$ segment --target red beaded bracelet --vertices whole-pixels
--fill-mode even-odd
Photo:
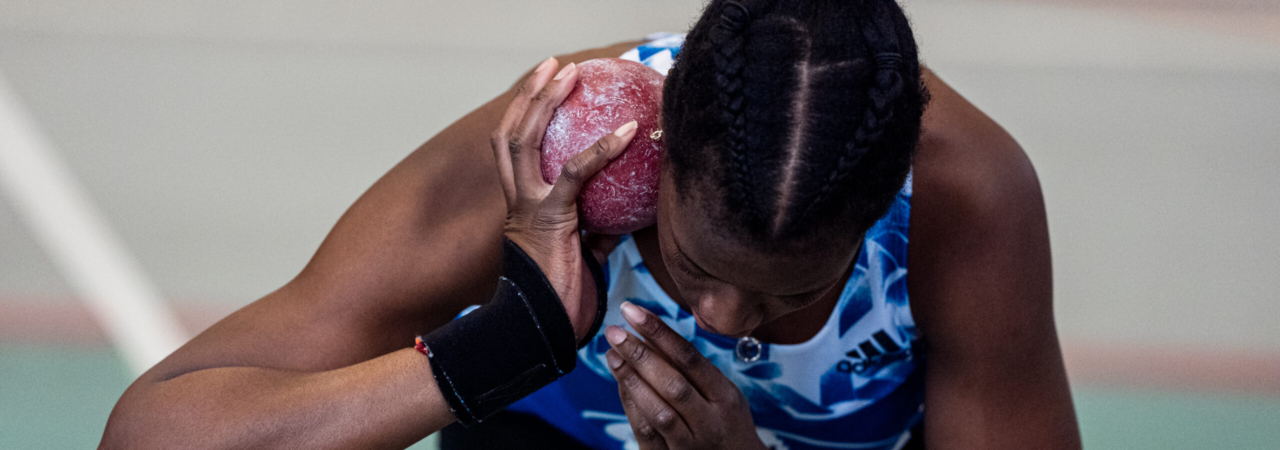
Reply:
[[[430,356],[429,351],[423,341],[422,336],[415,337],[415,343],[414,348],[421,353],[425,355]]]

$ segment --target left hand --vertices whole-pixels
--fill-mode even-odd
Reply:
[[[546,129],[555,111],[575,87],[580,72],[572,62],[556,72],[557,60],[547,59],[523,82],[498,127],[491,136],[491,144],[507,206],[504,234],[534,260],[560,299],[573,327],[576,341],[582,340],[595,321],[597,310],[597,297],[594,280],[582,258],[581,246],[583,237],[578,231],[577,197],[584,184],[614,158],[621,154],[635,135],[636,123],[632,121],[599,139],[595,144],[574,156],[564,166],[558,179],[548,184],[541,172],[541,148]],[[592,249],[598,259],[605,247],[593,244]],[[594,239],[597,244],[606,244],[608,239]]]
[[[754,426],[748,403],[739,389],[687,341],[650,312],[628,302],[622,305],[623,315],[636,331],[644,337],[645,342],[615,325],[606,329],[606,338],[613,347],[606,354],[609,366],[618,382],[620,399],[641,449],[764,449]]]

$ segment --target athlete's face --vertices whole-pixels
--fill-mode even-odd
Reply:
[[[669,172],[664,170],[661,181],[657,231],[664,263],[684,302],[702,328],[720,334],[737,337],[744,336],[763,324],[811,305],[834,289],[841,289],[862,233],[850,232],[819,243],[766,253],[715,228],[711,223],[708,209],[722,206],[709,203],[695,194],[680,202]]]

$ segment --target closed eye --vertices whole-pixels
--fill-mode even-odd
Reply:
[[[802,294],[779,296],[778,299],[789,306],[798,307],[802,307],[820,298],[826,291],[823,290],[822,290]]]
[[[702,281],[708,279],[707,275],[693,269],[692,264],[682,253],[677,253],[678,256],[677,261],[677,266],[679,266],[682,272],[697,280]]]

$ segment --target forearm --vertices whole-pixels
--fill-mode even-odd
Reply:
[[[229,316],[195,338],[133,384],[117,404],[108,423],[101,448],[403,448],[454,421],[425,357],[408,348],[379,356],[455,317],[464,306],[485,302],[495,290],[506,206],[498,179],[489,138],[515,94],[514,88],[446,128],[383,177],[347,211],[297,280]],[[566,62],[616,55],[634,46],[630,43],[568,55]]]
[[[335,370],[311,373],[249,367],[222,367],[191,372],[169,380],[136,383],[123,397],[109,418],[101,449],[185,448],[217,449],[226,448],[301,448],[324,449],[355,448],[404,448],[455,420],[436,385],[427,358],[409,347],[368,361]]]

